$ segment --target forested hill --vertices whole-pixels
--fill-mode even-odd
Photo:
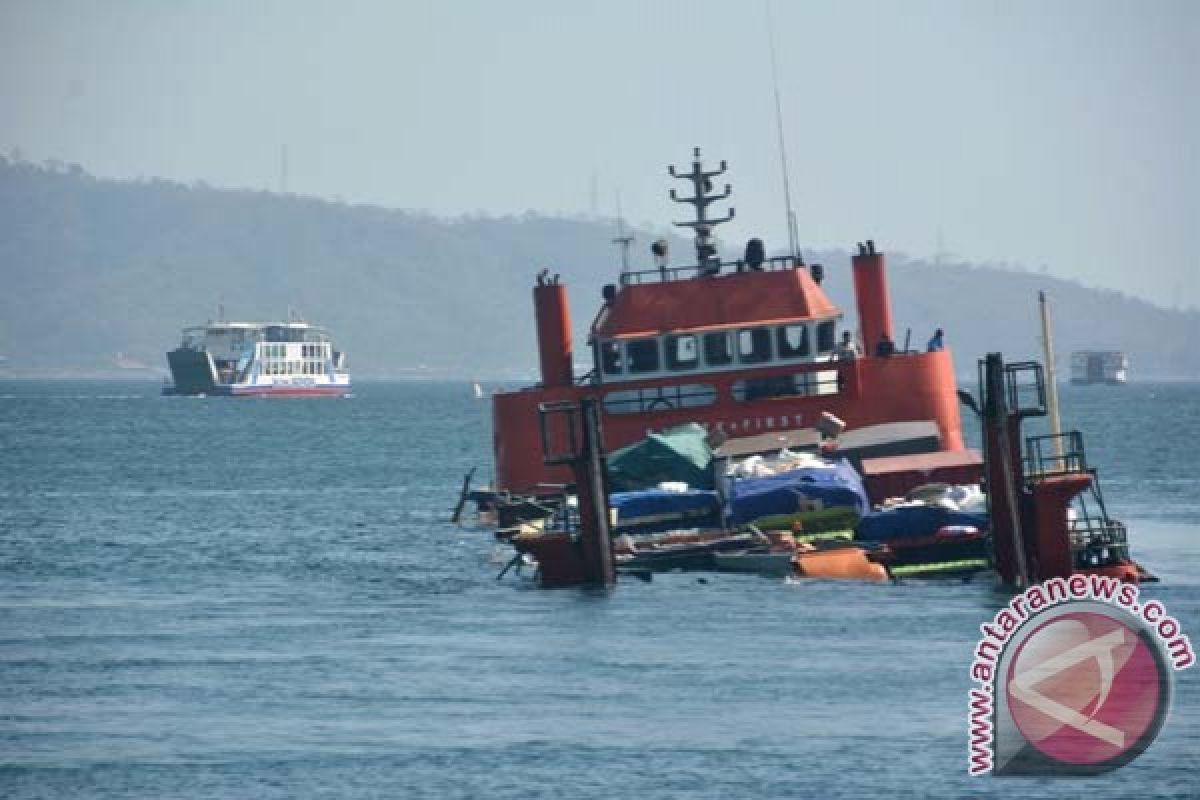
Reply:
[[[529,376],[536,364],[530,291],[536,271],[548,267],[569,285],[579,341],[599,306],[601,285],[616,278],[618,259],[609,222],[545,217],[439,219],[423,214],[262,192],[222,190],[156,180],[129,182],[96,179],[77,167],[0,161],[0,352],[9,370],[57,368],[90,371],[113,367],[115,353],[160,366],[183,326],[207,321],[222,300],[229,319],[282,319],[290,306],[310,320],[329,327],[357,375]],[[1061,355],[1080,347],[1123,349],[1129,353],[1135,378],[1200,377],[1200,354],[1192,341],[1200,331],[1200,313],[1165,310],[1128,296],[1029,273],[961,264],[937,265],[892,256],[890,278],[899,339],[911,326],[914,346],[922,344],[935,326],[945,328],[962,374],[971,373],[976,356],[997,349],[1014,358],[1034,355],[1037,349],[1036,293],[1044,289],[1053,299],[1056,348]],[[825,262],[829,294],[853,316],[847,252],[808,254]],[[645,263],[647,243],[658,234],[637,231],[636,260]],[[686,259],[687,243],[678,242],[674,252]],[[741,246],[729,245],[724,256],[736,257]],[[1139,266],[1152,280],[1153,260]]]

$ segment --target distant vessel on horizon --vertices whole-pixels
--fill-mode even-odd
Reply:
[[[156,368],[140,360],[121,352],[117,352],[113,358],[112,363],[118,369],[136,371],[158,371]]]
[[[327,330],[293,319],[282,323],[230,322],[222,321],[184,329],[181,345],[166,354],[173,384],[164,387],[163,394],[170,395],[275,396],[344,396],[352,391],[344,353],[334,349]]]
[[[1128,383],[1128,358],[1124,352],[1113,350],[1104,351],[1096,350],[1082,350],[1071,353],[1071,383],[1075,385],[1109,384],[1114,385]]]

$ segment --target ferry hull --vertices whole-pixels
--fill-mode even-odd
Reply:
[[[211,388],[205,391],[183,392],[173,385],[163,388],[163,395],[168,396],[184,395],[201,396],[250,397],[342,397],[352,394],[351,384],[320,386],[272,386],[213,384]]]
[[[163,388],[163,395],[253,397],[305,397],[344,396],[353,392],[350,383],[321,383],[231,384],[218,382],[216,367],[209,352],[181,348],[169,352],[167,356],[174,384]]]
[[[249,386],[237,385],[220,387],[218,394],[237,397],[293,397],[346,396],[352,392],[351,385],[339,385],[317,386],[308,387],[302,386]]]

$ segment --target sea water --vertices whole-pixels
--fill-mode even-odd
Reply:
[[[1177,673],[1173,711],[1157,742],[1129,767],[1088,780],[967,777],[967,672],[980,627],[1007,599],[986,581],[865,585],[678,573],[622,582],[614,592],[533,590],[525,577],[495,578],[501,567],[489,530],[448,523],[463,475],[473,465],[484,479],[490,465],[488,411],[466,383],[361,383],[354,398],[313,400],[164,398],[148,383],[0,382],[0,797],[347,798],[982,797],[1194,797],[1200,794],[1200,667]],[[1161,600],[1200,646],[1200,384],[1063,388],[1066,423],[1082,428],[1111,513],[1128,523],[1135,557],[1164,579],[1143,591]]]

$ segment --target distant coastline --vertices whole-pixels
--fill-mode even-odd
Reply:
[[[278,318],[291,306],[338,331],[356,376],[410,380],[500,379],[532,382],[537,359],[530,291],[536,271],[548,267],[562,276],[570,297],[577,374],[588,370],[587,329],[601,302],[601,289],[620,274],[620,256],[612,245],[612,221],[528,214],[501,218],[442,219],[423,213],[344,204],[307,197],[184,185],[161,180],[119,181],[94,178],[81,168],[66,170],[0,159],[0,241],[4,242],[5,289],[0,298],[0,376],[38,379],[127,378],[113,362],[116,353],[156,374],[183,327],[212,317],[219,303],[238,317]],[[975,361],[988,352],[1001,351],[1009,361],[1040,357],[1036,303],[1039,290],[1050,298],[1056,348],[1064,365],[1072,350],[1105,348],[1125,351],[1133,381],[1200,379],[1200,350],[1193,346],[1200,310],[1164,308],[1116,290],[1092,287],[1006,264],[972,264],[944,254],[934,262],[906,256],[878,242],[888,255],[897,335],[920,348],[935,328],[943,328],[964,386],[973,385]],[[856,324],[847,251],[805,247],[806,260],[825,265],[825,292],[843,309],[846,328]],[[635,229],[634,266],[649,262],[648,243],[664,234],[672,210],[663,198],[663,230]],[[735,259],[744,243],[723,241],[722,254]],[[671,238],[671,252],[687,252],[687,242]]]

